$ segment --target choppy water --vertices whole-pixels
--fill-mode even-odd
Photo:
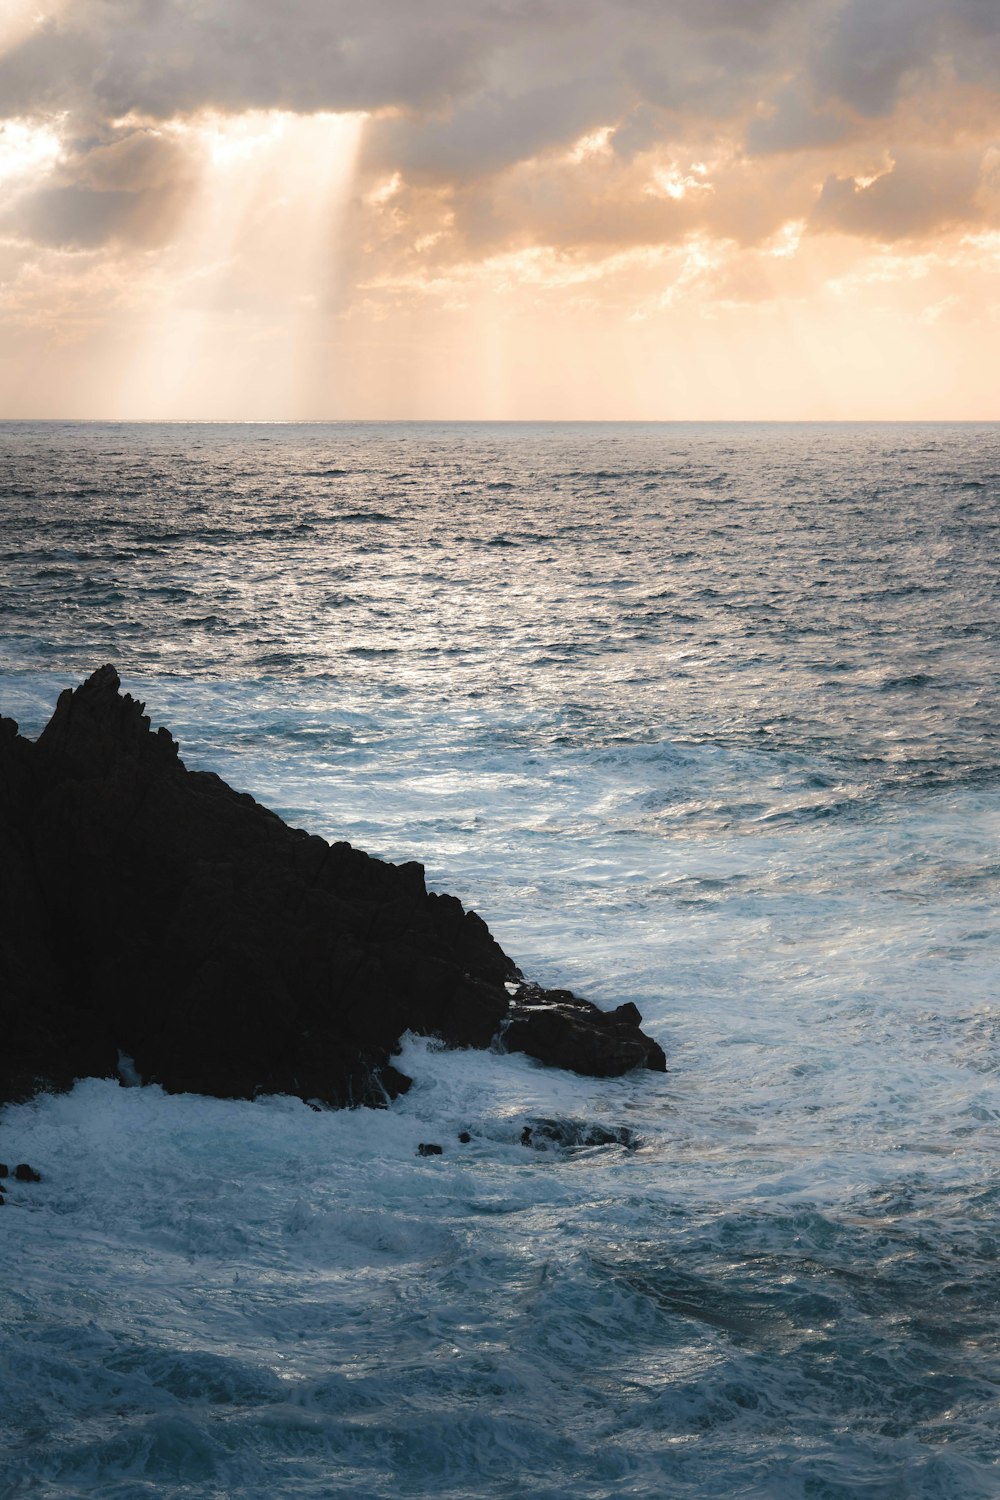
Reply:
[[[0,425],[0,708],[35,733],[61,689],[108,659],[178,737],[187,764],[213,768],[301,824],[392,859],[423,858],[431,881],[474,904],[529,975],[613,1005],[632,998],[669,1054],[670,1074],[596,1082],[543,1070],[526,1059],[405,1047],[414,1090],[385,1113],[316,1114],[297,1102],[222,1103],[96,1082],[2,1115],[0,1156],[41,1166],[45,1182],[13,1189],[3,1215],[0,1495],[36,1497],[614,1497],[991,1497],[1000,1495],[998,1399],[1000,719],[997,714],[1000,427],[395,426],[165,427]],[[631,1126],[641,1148],[524,1149],[519,1132],[534,1114]],[[444,1143],[442,1159],[416,1158],[422,1140]]]

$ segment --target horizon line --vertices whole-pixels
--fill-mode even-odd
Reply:
[[[187,426],[336,426],[358,425],[545,426],[565,425],[697,426],[879,426],[918,425],[933,426],[956,425],[984,426],[1000,424],[1000,417],[786,417],[607,417],[413,417],[401,416],[357,417],[254,418],[238,417],[211,418],[201,417],[114,417],[0,416],[0,425],[104,425],[125,426],[166,425]]]

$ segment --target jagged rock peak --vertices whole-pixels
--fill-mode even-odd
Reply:
[[[121,681],[115,666],[107,664],[98,669],[76,689],[66,689],[59,696],[54,715],[36,742],[41,752],[66,764],[76,775],[89,776],[103,773],[121,762],[139,762],[164,768],[175,762],[180,768],[178,746],[166,728],[153,731],[143,703],[120,691]]]
[[[405,1031],[436,1036],[455,1047],[506,1046],[543,1062],[601,1076],[665,1067],[662,1050],[639,1030],[640,1013],[630,1004],[608,1014],[573,994],[530,987],[479,917],[452,896],[427,891],[421,865],[390,865],[354,848],[296,830],[212,773],[187,770],[167,730],[152,731],[142,703],[123,693],[116,669],[105,665],[78,688],[61,693],[52,720],[35,744],[18,736],[12,720],[0,728],[0,1103],[85,1076],[116,1076],[124,1054],[140,1078],[172,1090],[241,1097],[283,1092],[330,1104],[384,1104],[409,1086],[392,1061]]]

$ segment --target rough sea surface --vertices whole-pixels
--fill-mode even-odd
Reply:
[[[148,426],[0,425],[0,709],[36,734],[63,688],[110,660],[195,767],[213,769],[297,823],[393,860],[423,859],[431,882],[474,905],[529,976],[611,1005],[635,1000],[672,1071],[593,1082],[512,1057],[404,1045],[414,1090],[386,1112],[317,1113],[298,1101],[224,1102],[93,1080],[0,1116],[0,1158],[39,1166],[43,1183],[12,1187],[0,1216],[0,1496],[50,1500],[537,1497],[546,1500],[686,1497],[834,1500],[1000,1496],[1000,1089],[1000,716],[997,709],[1000,428],[993,426]],[[632,1128],[640,1147],[525,1148],[522,1127],[534,1115]],[[420,1141],[441,1142],[441,1158],[418,1158]]]

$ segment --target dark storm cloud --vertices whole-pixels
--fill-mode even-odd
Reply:
[[[948,184],[950,156],[912,173],[901,156],[884,186],[855,187],[861,164],[839,155],[856,143],[884,156],[894,139],[887,123],[899,109],[933,100],[922,116],[925,134],[940,115],[954,139],[968,113],[982,137],[984,110],[996,127],[995,91],[1000,81],[1000,0],[423,0],[72,0],[0,58],[0,114],[61,117],[82,137],[52,183],[22,203],[24,231],[58,243],[95,243],[104,235],[143,242],[165,232],[191,171],[152,136],[117,139],[115,121],[154,123],[207,110],[368,111],[363,170],[450,192],[477,235],[488,224],[498,243],[507,231],[531,239],[525,215],[533,205],[538,234],[564,212],[564,231],[606,241],[634,230],[640,241],[698,217],[663,203],[624,201],[640,193],[643,161],[720,142],[747,158],[772,161],[772,179],[733,171],[712,202],[700,198],[700,222],[743,237],[768,234],[784,215],[809,212],[826,178],[811,224],[887,236],[928,232],[925,226],[966,221],[969,198],[967,146],[956,156],[957,185]],[[556,159],[585,134],[610,128],[609,175],[600,187],[589,177],[505,186],[504,176],[537,159]],[[784,159],[792,153],[816,160],[804,209],[802,181],[786,194]]]

